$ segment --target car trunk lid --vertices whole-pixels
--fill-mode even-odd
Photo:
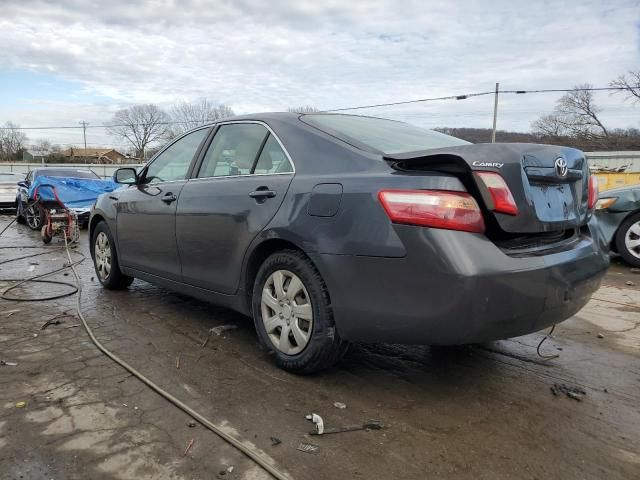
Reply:
[[[455,174],[462,180],[468,190],[482,206],[489,228],[509,234],[530,234],[548,232],[574,231],[587,223],[590,213],[588,206],[588,167],[583,153],[573,148],[532,144],[476,144],[416,152],[384,155],[384,159],[398,170],[412,174],[428,171],[442,171]],[[477,172],[496,172],[503,178],[511,192],[518,208],[517,214],[511,215],[492,211],[490,198],[486,187]]]

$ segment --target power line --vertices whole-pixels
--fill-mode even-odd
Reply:
[[[453,95],[437,97],[411,100],[378,104],[367,105],[324,110],[321,112],[334,112],[383,107],[426,102],[446,100],[463,100],[474,97],[490,95],[496,95],[496,90],[488,91],[459,95]],[[612,91],[629,90],[625,87],[592,87],[588,88],[554,89],[518,90],[499,90],[497,94],[516,94],[539,93],[564,93],[580,91]]]
[[[437,101],[454,100],[464,100],[470,98],[497,94],[494,90],[457,95],[452,95],[383,103],[322,110],[319,113],[326,113],[394,106]],[[514,94],[518,95],[523,94],[550,93],[564,93],[582,91],[617,91],[628,90],[628,87],[591,87],[587,88],[551,89],[517,90],[498,90],[498,94]],[[133,127],[145,125],[132,123],[130,124],[92,125],[87,124],[83,127],[79,126],[54,126],[32,127],[0,127],[0,129],[5,128],[11,130],[44,130],[67,129],[90,128]],[[184,124],[188,125],[195,122],[175,121],[170,121],[166,122],[158,122],[154,125],[167,125]],[[217,118],[215,119],[205,119],[201,123],[214,122],[221,119]]]

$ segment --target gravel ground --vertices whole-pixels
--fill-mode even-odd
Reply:
[[[508,479],[512,478],[615,479],[640,477],[640,276],[615,260],[602,286],[585,309],[559,326],[542,347],[543,354],[560,356],[546,361],[535,354],[543,332],[489,344],[455,348],[389,345],[354,345],[339,366],[315,376],[300,378],[277,369],[259,346],[251,321],[240,315],[136,280],[128,291],[112,292],[100,288],[88,259],[79,266],[83,284],[82,306],[100,341],[147,376],[246,443],[256,446],[294,479],[391,478]],[[204,427],[189,425],[191,419],[101,354],[89,340],[74,313],[74,296],[52,301],[9,302],[0,299],[0,360],[18,365],[0,365],[0,479],[237,479],[270,478],[264,471]],[[43,248],[38,234],[15,224],[0,238],[0,290],[10,284],[3,279],[27,277],[61,267],[66,258],[57,241]],[[312,412],[322,415],[326,427],[348,425],[378,418],[385,426],[384,430],[352,432],[320,437],[307,435],[312,426],[303,416]],[[14,292],[31,298],[64,291],[65,286],[33,283]],[[555,383],[585,391],[580,400],[550,392]],[[222,325],[237,326],[219,336],[214,334],[203,348],[209,329]],[[315,454],[296,450],[301,442],[320,446]],[[48,254],[2,264],[5,260],[38,252]],[[88,256],[87,238],[84,232],[77,250]],[[51,279],[72,282],[72,275],[59,273]],[[47,319],[58,317],[61,322],[40,330]],[[0,230],[11,219],[0,216]],[[346,408],[335,408],[334,402],[346,403]]]

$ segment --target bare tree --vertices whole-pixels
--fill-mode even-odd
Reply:
[[[597,115],[602,111],[595,105],[593,92],[588,89],[593,88],[589,83],[577,86],[558,100],[553,112],[540,118],[531,125],[535,134],[542,135],[580,137],[594,139],[610,136],[607,130]]]
[[[170,115],[173,122],[175,122],[171,129],[172,136],[178,135],[186,131],[201,125],[220,119],[233,116],[235,115],[234,111],[228,106],[224,104],[215,104],[204,97],[194,102],[189,102],[185,101],[175,104],[170,111]]]
[[[316,107],[308,105],[305,106],[294,107],[290,107],[286,110],[289,112],[296,113],[316,113],[322,111]]]
[[[26,135],[18,128],[20,126],[8,121],[3,127],[0,127],[0,160],[5,161],[15,160],[19,153],[23,150],[28,139]]]
[[[556,138],[559,137],[566,136],[567,132],[557,115],[553,114],[549,114],[541,117],[532,123],[532,130],[535,136],[552,137]]]
[[[107,129],[111,135],[124,139],[127,142],[135,149],[136,154],[139,158],[146,159],[146,148],[151,144],[160,140],[166,139],[169,129],[168,125],[170,118],[167,114],[157,106],[153,104],[139,104],[120,110],[115,113],[111,124]]]
[[[32,144],[31,148],[36,151],[40,153],[47,153],[51,151],[52,145],[50,141],[46,139],[39,139],[35,141]]]
[[[625,94],[627,100],[631,99],[635,102],[640,102],[640,70],[636,71],[628,71],[629,78],[625,75],[621,75],[610,83],[610,87],[622,88],[618,91]]]

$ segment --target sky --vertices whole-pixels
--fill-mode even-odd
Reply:
[[[238,113],[285,110],[293,106],[308,105],[328,109],[493,90],[497,81],[503,89],[569,88],[582,82],[604,87],[624,72],[640,69],[640,0],[482,1],[325,0],[321,1],[206,0],[109,0],[0,0],[0,124],[11,121],[24,127],[75,126],[88,121],[87,142],[94,146],[119,144],[102,129],[90,127],[108,123],[116,110],[138,103],[155,103],[168,110],[174,102],[204,98],[231,106]],[[493,96],[362,110],[356,113],[394,118],[427,127],[492,127]],[[551,111],[559,94],[500,96],[498,129],[528,131],[533,120]],[[640,127],[640,106],[624,101],[623,95],[595,94],[607,127]],[[82,143],[82,129],[25,131],[31,140],[45,138],[62,145]]]

